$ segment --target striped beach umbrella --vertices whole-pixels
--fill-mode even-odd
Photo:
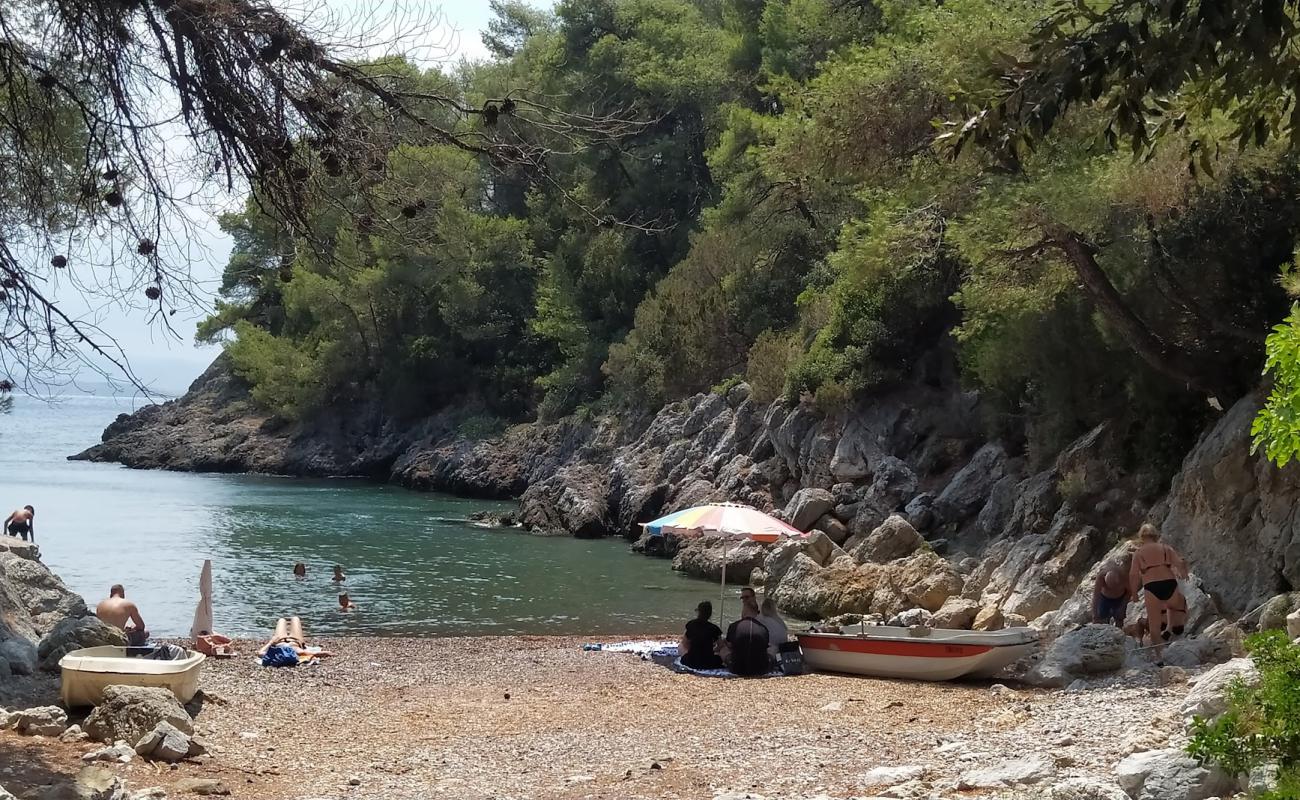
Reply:
[[[729,503],[718,503],[688,508],[665,516],[642,525],[650,536],[662,536],[668,533],[679,535],[694,535],[713,534],[742,540],[746,539],[766,543],[773,543],[785,538],[802,538],[808,535],[783,521],[745,505]],[[725,605],[725,590],[727,557],[723,558],[719,613],[721,619]]]

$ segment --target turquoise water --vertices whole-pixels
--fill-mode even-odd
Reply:
[[[19,396],[0,423],[0,515],[28,503],[37,509],[37,534],[45,562],[93,605],[113,583],[123,583],[152,631],[162,635],[188,634],[197,598],[198,577],[204,558],[213,559],[216,630],[234,635],[266,635],[277,616],[300,614],[310,634],[461,635],[521,633],[626,634],[677,630],[700,599],[716,598],[716,587],[672,573],[666,561],[631,555],[621,540],[586,541],[480,528],[464,522],[470,512],[507,505],[410,491],[358,481],[173,473],[67,461],[65,457],[97,442],[104,426],[131,406],[128,400],[82,396],[59,399],[55,404]],[[355,614],[340,614],[330,568],[335,562],[344,566],[347,590],[361,609]],[[309,577],[298,581],[290,572],[296,560],[308,564]]]

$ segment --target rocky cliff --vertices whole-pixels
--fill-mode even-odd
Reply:
[[[154,468],[370,476],[418,489],[491,497],[518,497],[524,527],[588,537],[615,535],[637,540],[639,524],[670,510],[709,501],[741,501],[782,515],[800,529],[822,532],[805,544],[774,548],[735,547],[712,540],[638,545],[674,558],[677,569],[715,578],[725,557],[731,577],[764,582],[790,611],[809,616],[895,612],[916,606],[930,612],[962,608],[1050,624],[1058,609],[1071,618],[1086,616],[1089,572],[1147,518],[1163,523],[1170,541],[1188,554],[1214,613],[1239,615],[1271,596],[1300,584],[1300,533],[1294,508],[1300,489],[1300,468],[1276,469],[1249,453],[1248,425],[1259,398],[1242,399],[1200,440],[1170,484],[1159,475],[1126,469],[1118,434],[1105,423],[1070,444],[1049,465],[1036,469],[1011,447],[984,438],[979,397],[961,389],[951,359],[936,351],[906,384],[844,414],[823,415],[807,405],[758,404],[743,383],[722,394],[697,395],[644,418],[579,420],[519,425],[486,439],[462,436],[451,414],[399,422],[375,407],[328,410],[305,424],[285,424],[255,410],[245,386],[219,360],[179,399],[120,418],[105,431],[103,442],[77,457]]]

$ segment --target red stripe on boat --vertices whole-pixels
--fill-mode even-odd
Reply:
[[[886,656],[938,658],[957,658],[975,656],[991,651],[992,646],[948,643],[940,641],[905,641],[837,636],[819,636],[815,634],[799,634],[798,639],[801,648]]]

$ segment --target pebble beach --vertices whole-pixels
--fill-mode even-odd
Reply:
[[[1177,707],[1188,690],[1181,676],[1131,670],[1072,690],[1044,691],[986,682],[933,684],[822,674],[767,679],[729,680],[680,675],[634,655],[582,650],[585,639],[562,637],[420,638],[354,638],[314,641],[338,655],[318,665],[287,669],[261,668],[250,655],[258,644],[241,641],[239,657],[204,665],[202,707],[195,716],[195,731],[207,741],[210,755],[169,768],[138,759],[102,765],[125,779],[133,793],[159,786],[170,798],[211,791],[237,798],[337,799],[496,798],[936,798],[1045,796],[1033,787],[1073,777],[1110,776],[1115,763],[1134,751],[1178,745]],[[69,743],[0,731],[0,783],[20,799],[60,797],[52,787],[71,784],[93,742]],[[54,701],[58,685],[52,676],[13,680],[6,703]],[[1019,788],[1000,788],[985,778],[1001,768],[1039,773]]]

